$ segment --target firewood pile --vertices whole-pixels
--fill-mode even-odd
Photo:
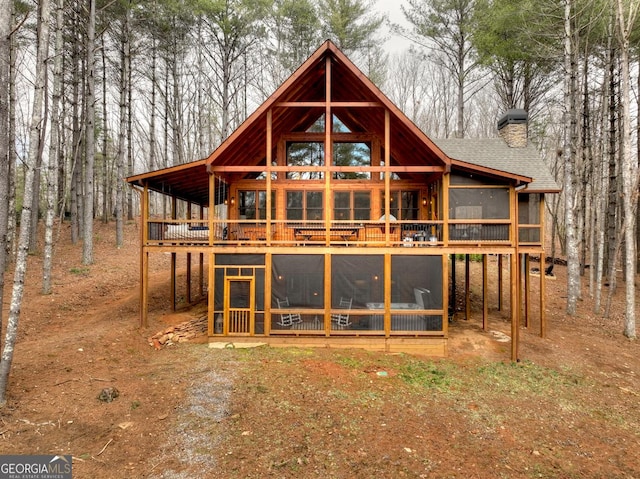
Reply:
[[[208,325],[208,318],[207,315],[188,321],[182,323],[165,329],[148,338],[149,344],[157,349],[161,349],[163,346],[188,341],[206,333]]]

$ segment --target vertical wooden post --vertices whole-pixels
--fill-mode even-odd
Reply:
[[[540,285],[539,283],[540,291],[539,301],[540,315],[540,337],[545,338],[547,326],[546,321],[546,315],[545,286],[545,269],[541,267],[540,274]],[[541,265],[543,264],[544,250],[541,254]]]
[[[545,278],[546,263],[545,236],[545,224],[544,220],[545,204],[544,194],[540,194],[540,203],[539,207],[540,221],[540,241],[542,246],[540,255],[540,289],[539,293],[540,321],[540,335],[542,338],[546,337],[547,322],[546,317],[546,283],[545,285],[546,277]]]
[[[471,317],[471,308],[470,287],[470,255],[465,253],[465,320],[469,320]]]
[[[333,159],[333,147],[331,139],[333,121],[332,120],[332,109],[331,105],[332,99],[332,91],[331,87],[332,79],[331,59],[328,55],[325,62],[326,66],[325,89],[326,93],[325,114],[325,142],[324,149],[325,153],[324,170],[324,193],[323,197],[324,205],[325,235],[325,245],[329,246],[331,241],[330,232],[330,222],[331,216],[330,211],[331,197],[331,174],[330,169]]]
[[[385,124],[384,137],[384,190],[385,202],[384,206],[385,224],[385,246],[391,246],[391,228],[390,224],[391,218],[391,203],[390,180],[391,175],[390,170],[390,114],[387,108],[385,109],[384,126]]]
[[[210,248],[208,255],[209,255],[208,282],[207,307],[208,319],[208,335],[213,337],[214,333],[214,325],[215,317],[214,319],[215,307],[215,268],[214,270],[215,255]]]
[[[524,310],[524,323],[527,329],[530,325],[530,277],[529,273],[530,267],[530,257],[528,253],[526,253],[522,256],[524,256]],[[544,275],[544,271],[541,271],[541,274]]]
[[[325,336],[329,337],[331,329],[331,282],[332,269],[331,258],[331,253],[325,253],[324,258],[324,268],[325,272],[324,281],[324,307],[325,311],[324,318],[324,322]]]
[[[449,276],[449,270],[448,272],[449,264],[448,255],[442,255],[441,259],[442,267],[442,275],[441,279],[442,283],[442,290],[443,294],[441,307],[443,308],[443,332],[445,337],[448,337],[448,325],[449,313],[448,309],[449,299],[449,289],[450,288],[446,287]]]
[[[519,325],[520,307],[518,303],[519,277],[519,263],[517,250],[511,254],[510,259],[511,288],[510,292],[511,301],[511,357],[512,361],[517,361],[519,353]]]
[[[172,311],[176,311],[176,261],[177,255],[174,251],[171,254],[171,265],[170,270],[171,278],[170,287],[171,303]],[[177,200],[175,196],[172,196],[171,201],[171,218],[176,220],[177,212]]]
[[[385,297],[384,306],[384,326],[385,338],[389,338],[391,330],[391,315],[390,311],[391,307],[391,290],[392,286],[391,275],[391,254],[387,253],[384,256],[384,299]]]
[[[272,284],[272,273],[273,269],[272,262],[272,255],[269,251],[265,256],[265,267],[264,290],[264,335],[269,336],[270,334],[272,321],[271,320]]]
[[[271,170],[273,161],[272,152],[272,137],[273,133],[272,120],[272,109],[267,110],[266,123],[266,164],[267,168],[266,185],[266,209],[265,218],[266,222],[265,227],[265,237],[267,246],[271,246],[271,240],[273,236],[272,231],[273,226],[272,223],[273,219],[271,215],[272,207],[272,174]],[[270,269],[267,269],[267,273],[270,273]]]
[[[148,327],[148,253],[147,249],[148,235],[148,222],[149,200],[149,191],[146,183],[142,191],[141,205],[141,221],[142,225],[141,230],[140,260],[140,327]]]
[[[498,253],[498,298],[497,307],[498,311],[502,311],[502,297],[503,293],[502,289],[503,283],[503,255]]]
[[[442,178],[442,217],[443,221],[442,226],[443,229],[442,234],[443,245],[447,248],[449,241],[449,189],[450,175],[449,173],[445,173]]]
[[[186,255],[186,300],[187,304],[192,304],[191,279],[192,268],[191,259],[191,252],[187,252]],[[187,209],[187,219],[191,221],[192,207],[191,202],[188,202]],[[184,225],[188,228],[189,224]]]
[[[456,257],[455,253],[451,253],[451,265],[452,263],[451,272],[451,296],[449,306],[450,311],[451,309],[451,316],[453,317],[456,312]]]
[[[198,295],[201,300],[204,296],[204,253],[200,252],[199,254],[198,275]],[[204,220],[204,209],[203,205],[200,205],[200,214],[199,216],[200,220]],[[210,228],[210,236],[212,230]]]
[[[488,325],[488,254],[483,254],[483,308],[483,330],[487,331]]]

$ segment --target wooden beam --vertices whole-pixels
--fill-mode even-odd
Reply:
[[[518,292],[519,288],[518,284],[519,274],[519,265],[518,254],[514,252],[510,257],[511,285],[510,293],[511,301],[511,361],[518,361],[519,349],[519,323],[520,307],[518,303]]]
[[[540,337],[545,338],[546,336],[547,325],[546,316],[546,280],[544,256],[544,250],[541,254],[540,269],[540,286],[539,297],[540,319]]]
[[[502,311],[503,279],[503,255],[498,253],[498,298],[497,307],[498,311]]]
[[[320,166],[272,166],[268,169],[273,172],[323,172],[327,171],[332,172],[364,172],[377,173],[384,172],[388,170],[392,173],[439,173],[444,172],[444,167],[435,165],[424,165],[418,166],[414,165],[408,166],[392,166],[387,169],[383,166],[334,166],[330,165]],[[256,172],[261,173],[267,170],[267,165],[249,165],[245,166],[233,165],[220,165],[210,167],[211,172],[220,173],[243,173]]]
[[[214,267],[215,261],[215,255],[210,248],[208,255],[209,260],[208,277],[207,305],[208,327],[208,336],[214,336],[215,291],[215,271]]]
[[[483,330],[487,331],[488,325],[488,254],[483,254],[482,276],[483,282]]]
[[[471,309],[470,288],[470,258],[469,254],[465,254],[465,320],[471,319]]]
[[[540,288],[539,295],[540,323],[540,337],[545,338],[546,336],[547,325],[546,310],[546,280],[545,276],[546,264],[546,254],[544,237],[545,239],[545,223],[544,219],[545,205],[545,201],[544,194],[540,194],[540,203],[539,208],[540,220],[540,241],[542,246],[542,250],[540,254]]]
[[[455,253],[451,253],[451,261],[452,265],[451,272],[451,295],[449,307],[451,308],[452,312],[452,316],[455,316],[456,310],[456,257]]]
[[[530,325],[530,277],[529,273],[530,269],[530,255],[525,253],[523,256],[524,262],[524,322],[525,327],[528,328]],[[541,275],[543,275],[545,271],[541,271]]]
[[[140,304],[141,308],[140,319],[140,326],[144,328],[148,327],[148,306],[149,284],[148,286],[149,278],[149,254],[144,247],[142,247],[141,262],[141,285]]]
[[[448,255],[444,254],[441,256],[442,268],[442,291],[443,295],[442,299],[443,317],[443,331],[446,337],[448,336],[449,302],[449,289],[447,286],[449,275],[449,262]]]
[[[326,102],[310,102],[306,101],[294,102],[278,102],[274,104],[274,107],[283,108],[293,108],[297,107],[310,108],[324,108],[329,101],[328,99]],[[370,108],[372,107],[379,108],[383,107],[382,103],[378,102],[331,102],[333,107],[350,108]]]
[[[148,327],[148,253],[146,249],[146,245],[148,240],[148,222],[149,200],[149,191],[146,184],[143,189],[141,201],[141,221],[142,225],[140,235],[141,240],[140,249],[140,327]]]

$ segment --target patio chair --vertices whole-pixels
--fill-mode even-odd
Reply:
[[[303,321],[300,314],[296,313],[289,312],[287,313],[280,313],[280,320],[277,324],[284,327],[289,327],[296,323],[300,323]],[[287,296],[282,300],[276,297],[276,301],[279,309],[289,308],[290,304]]]
[[[343,327],[347,327],[352,324],[349,319],[349,313],[343,314],[341,313],[331,314],[331,320],[335,322],[337,326]],[[349,310],[351,309],[353,298],[346,299],[341,297],[338,308],[343,309]]]

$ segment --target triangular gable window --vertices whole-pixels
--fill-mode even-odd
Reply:
[[[318,119],[305,131],[308,133],[323,133],[325,130],[325,115],[323,112]]]
[[[351,133],[351,130],[335,115],[333,115],[333,132],[336,133]]]
[[[325,115],[323,112],[318,118],[305,132],[312,133],[317,133],[325,131]],[[334,114],[332,117],[333,123],[333,127],[332,129],[334,133],[350,133],[352,132],[344,123],[339,117]]]

